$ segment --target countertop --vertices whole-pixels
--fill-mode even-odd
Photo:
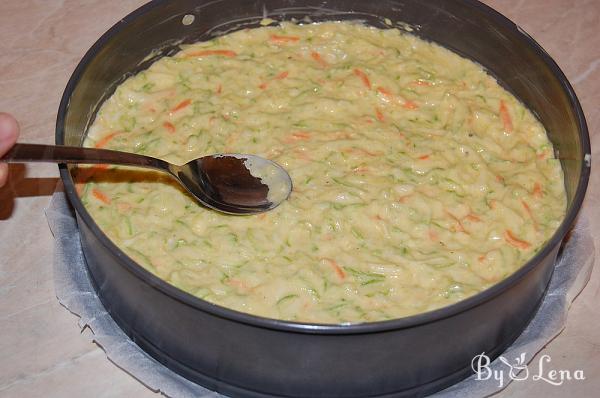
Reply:
[[[108,360],[102,350],[87,338],[77,325],[77,318],[59,304],[54,293],[52,270],[53,240],[45,219],[44,210],[58,181],[56,165],[11,166],[9,185],[0,190],[0,397],[34,397],[49,396],[154,397],[158,396]],[[0,0],[0,111],[13,113],[22,124],[21,142],[53,144],[55,119],[61,95],[70,75],[85,52],[97,38],[123,16],[143,4],[143,0],[98,1],[94,0]],[[526,30],[554,57],[573,85],[584,108],[592,141],[592,159],[600,159],[600,0],[487,0],[488,4],[510,18]],[[540,355],[550,355],[552,362],[547,368],[584,371],[585,380],[571,380],[558,387],[539,380],[514,381],[499,396],[531,397],[596,396],[600,386],[600,272],[597,265],[586,287],[572,305],[565,330],[540,352],[530,366],[536,372]],[[596,247],[596,262],[600,261],[600,173],[594,169],[580,219],[589,220]]]

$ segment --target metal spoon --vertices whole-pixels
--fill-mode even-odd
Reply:
[[[238,154],[221,154],[205,156],[180,166],[153,157],[118,151],[77,147],[28,144],[15,144],[13,148],[1,158],[0,162],[16,163],[35,162],[98,164],[115,164],[150,168],[166,172],[175,179],[203,205],[224,213],[241,215],[260,213],[273,209],[288,197],[293,186],[289,174],[277,163],[254,155]]]

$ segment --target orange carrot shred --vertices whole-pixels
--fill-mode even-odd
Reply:
[[[466,219],[473,222],[481,222],[481,218],[476,215],[472,213],[468,214],[465,218]]]
[[[269,37],[272,42],[281,43],[296,42],[300,40],[300,37],[296,36],[286,36],[273,34]]]
[[[172,107],[171,112],[176,112],[185,108],[191,104],[191,99],[186,99],[181,102],[173,108]]]
[[[408,201],[413,195],[411,194],[407,194],[409,195],[405,195],[398,198],[398,200],[400,203],[404,203],[408,202]]]
[[[101,191],[97,189],[93,189],[92,192],[93,196],[97,198],[99,200],[106,204],[110,204],[111,202],[110,198],[104,193]]]
[[[393,96],[391,92],[387,89],[383,87],[377,87],[377,91],[387,97],[390,98]]]
[[[114,132],[105,136],[96,143],[95,146],[97,148],[103,148],[120,132]]]
[[[311,137],[310,133],[301,131],[299,132],[292,133],[292,137],[296,140],[309,140]]]
[[[542,197],[543,195],[542,187],[541,187],[540,183],[536,182],[534,185],[532,192],[532,195],[538,197]]]
[[[318,52],[313,51],[311,54],[312,59],[319,63],[322,67],[327,67],[328,65],[328,64],[321,56]]]
[[[523,200],[521,200],[521,202],[528,215],[532,221],[533,225],[535,230],[538,231],[538,225],[536,220],[531,209],[527,203]]]
[[[288,71],[284,71],[277,75],[274,79],[277,80],[281,80],[287,78],[289,76],[289,72]]]
[[[163,126],[168,132],[172,134],[175,133],[175,127],[171,122],[165,121],[163,124]]]
[[[429,159],[430,155],[422,155],[424,156],[420,156],[419,159],[421,160],[425,160]]]
[[[222,93],[222,85],[220,84],[219,83],[216,89],[216,94],[218,95]]]
[[[369,89],[371,89],[371,83],[366,73],[361,70],[357,68],[355,68],[354,71],[353,71],[356,76],[360,78],[365,86]]]
[[[382,112],[379,108],[377,108],[375,109],[376,113],[376,117],[380,122],[384,122],[385,120],[385,118]]]
[[[428,232],[429,239],[433,241],[439,241],[439,237],[438,233],[434,230],[433,229],[429,229]]]
[[[505,232],[504,237],[507,242],[513,246],[523,250],[527,249],[532,246],[529,242],[519,239],[513,234],[511,230],[507,229]]]
[[[456,227],[456,231],[461,232],[468,233],[464,227],[461,221],[461,220],[456,217],[451,213],[447,211],[444,212],[450,217],[457,223],[458,227],[457,229]]]
[[[123,212],[127,212],[127,211],[131,210],[132,206],[131,204],[127,203],[117,203],[117,205],[116,205],[119,211]]]
[[[332,267],[335,272],[340,279],[345,279],[345,273],[343,270],[335,260],[328,258],[324,258]]]
[[[411,110],[418,109],[418,105],[415,102],[408,100],[407,101],[406,100],[402,106],[407,109]]]
[[[258,87],[262,90],[264,90],[268,87],[268,83],[264,82],[265,83],[261,83]]]
[[[482,255],[478,257],[479,262],[482,262],[486,259],[486,255]]]
[[[513,131],[513,126],[511,117],[508,109],[504,101],[502,100],[501,99],[500,104],[499,111],[501,119],[503,123],[505,131],[509,133]]]
[[[200,51],[197,51],[189,53],[186,54],[186,57],[199,57],[216,55],[217,56],[222,56],[232,58],[237,56],[237,53],[235,51],[227,50],[204,50]]]
[[[370,170],[369,167],[365,166],[354,167],[353,171],[360,173],[368,172]]]

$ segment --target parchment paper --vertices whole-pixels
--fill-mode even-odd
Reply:
[[[80,318],[78,324],[82,329],[89,328],[88,336],[105,351],[108,359],[150,389],[172,398],[187,397],[223,397],[176,374],[153,359],[132,342],[116,324],[105,310],[91,285],[85,265],[75,217],[63,191],[56,191],[46,212],[49,225],[55,239],[53,264],[56,294],[60,303],[71,312]],[[579,220],[564,248],[557,262],[548,292],[535,317],[522,334],[502,356],[513,365],[518,357],[526,363],[564,328],[570,304],[583,288],[589,279],[594,261],[594,244],[586,220]],[[510,379],[501,387],[496,379],[478,380],[474,375],[434,395],[438,397],[483,397],[491,395],[505,388]],[[489,366],[493,370],[501,370],[508,376],[510,367],[498,359]]]

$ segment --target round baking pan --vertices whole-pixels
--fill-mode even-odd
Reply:
[[[67,85],[59,108],[56,130],[56,144],[79,145],[99,106],[127,76],[147,67],[153,60],[176,51],[178,44],[206,39],[234,30],[259,26],[261,19],[312,21],[337,20],[359,20],[382,29],[388,27],[383,20],[401,21],[414,28],[414,34],[437,43],[481,64],[537,116],[546,128],[564,170],[568,204],[566,218],[546,245],[518,271],[498,284],[470,298],[438,310],[390,321],[348,325],[305,324],[262,318],[226,309],[198,299],[160,280],[130,259],[107,238],[78,199],[69,168],[61,164],[60,171],[68,197],[75,209],[88,270],[102,303],[127,335],[154,358],[181,375],[211,389],[234,396],[338,397],[424,395],[451,385],[470,374],[472,357],[483,352],[495,358],[516,339],[534,315],[547,287],[561,242],[573,224],[584,197],[590,172],[590,144],[585,120],[575,93],[558,66],[536,42],[511,21],[479,2],[466,0],[407,1],[311,0],[219,0],[209,1],[177,0],[150,2],[118,22],[94,44],[81,61]]]

